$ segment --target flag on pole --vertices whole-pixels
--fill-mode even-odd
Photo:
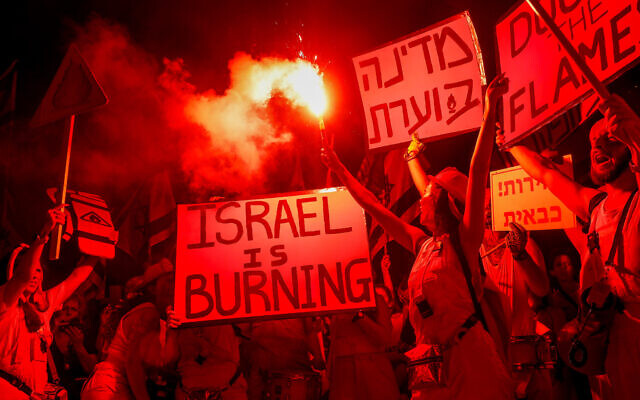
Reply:
[[[419,216],[420,211],[419,204],[420,197],[412,182],[410,174],[405,161],[402,155],[403,150],[399,149],[395,149],[387,153],[384,158],[384,167],[382,199],[384,205],[403,220],[408,223],[414,223]],[[389,239],[380,225],[374,220],[371,224],[369,233],[372,260],[379,252],[384,249]]]
[[[68,50],[30,124],[34,128],[73,115],[88,111],[99,106],[107,104],[108,99],[75,45],[71,45]]]

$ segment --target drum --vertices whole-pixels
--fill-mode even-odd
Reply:
[[[527,336],[512,336],[510,339],[510,354],[512,362],[512,367],[514,371],[521,371],[527,369],[553,369],[557,364],[557,349],[550,336],[529,335]]]
[[[267,377],[266,398],[270,400],[319,400],[321,396],[322,388],[320,375],[314,372],[295,372],[287,371],[285,372],[269,372]]]

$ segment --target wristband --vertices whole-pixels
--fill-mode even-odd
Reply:
[[[403,157],[406,162],[410,161],[416,158],[417,158],[420,153],[420,151],[414,150],[410,150],[412,151],[408,151],[403,154]]]

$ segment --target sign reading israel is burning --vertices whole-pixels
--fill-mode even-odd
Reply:
[[[178,205],[178,227],[175,296],[175,310],[183,323],[224,322],[287,317],[372,308],[375,303],[364,212],[344,188],[333,188],[317,191],[301,192],[269,198],[186,205]]]

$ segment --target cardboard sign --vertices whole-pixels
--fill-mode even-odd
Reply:
[[[84,253],[90,255],[94,255],[102,258],[111,259],[115,258],[115,246],[118,238],[118,234],[112,222],[110,212],[107,204],[100,196],[82,192],[68,191],[68,200],[71,205],[73,214],[75,218],[79,250]]]
[[[374,149],[409,142],[413,132],[417,132],[421,140],[462,133],[477,129],[481,124],[483,115],[482,102],[482,85],[486,84],[482,59],[475,32],[468,11],[446,20],[353,59],[365,115],[368,135],[368,149]]]
[[[505,138],[507,144],[515,142],[538,129],[585,97],[590,90],[590,86],[583,78],[579,70],[541,19],[537,17],[526,2],[520,2],[496,25],[496,32],[500,69],[510,80],[508,93],[503,97]],[[628,0],[540,0],[543,6],[599,79],[608,83],[640,57],[640,12],[637,2]]]
[[[353,310],[374,307],[375,301],[364,213],[344,187],[317,191],[301,192],[285,196],[251,200],[185,205],[178,205],[178,220],[175,299],[175,310],[183,323],[224,322],[279,318]]]
[[[545,185],[530,176],[519,166],[490,172],[492,227],[493,231],[510,231],[509,222],[516,222],[528,230],[542,230],[574,228],[576,224],[575,216]],[[573,174],[571,156],[564,156],[563,164],[558,166],[561,172],[572,178]]]
[[[66,220],[63,237],[67,242],[75,232],[78,237],[78,249],[85,254],[98,256],[102,258],[111,259],[115,258],[115,247],[118,240],[118,234],[112,222],[110,211],[106,202],[101,196],[84,192],[67,190],[69,208],[65,206]],[[57,188],[48,188],[47,194],[54,204],[59,204],[59,192]]]

